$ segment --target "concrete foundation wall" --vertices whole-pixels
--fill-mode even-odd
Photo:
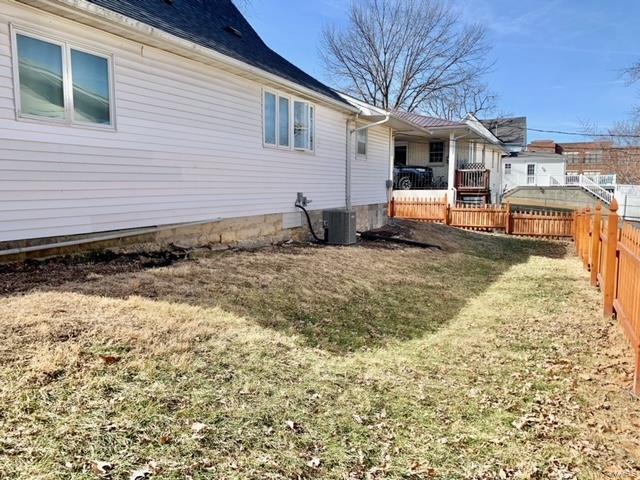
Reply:
[[[307,241],[311,236],[305,216],[301,213],[270,214],[228,219],[194,225],[169,227],[153,232],[144,229],[121,232],[121,237],[91,241],[92,235],[65,236],[8,242],[0,242],[0,263],[20,262],[29,259],[39,259],[65,255],[79,254],[113,248],[133,247],[137,250],[155,251],[172,247],[191,248],[203,247],[246,246],[273,244],[289,240]],[[353,207],[356,213],[358,231],[382,227],[387,221],[387,204],[373,204]],[[63,246],[55,246],[28,252],[18,252],[7,255],[1,254],[2,251],[39,246],[44,246],[87,239],[87,243]],[[315,232],[319,237],[323,237],[322,209],[309,212]]]
[[[594,197],[579,187],[519,187],[508,192],[503,198],[503,202],[509,202],[513,205],[517,206],[532,207],[539,207],[557,209],[565,209],[570,210],[586,208],[594,208],[598,200]]]

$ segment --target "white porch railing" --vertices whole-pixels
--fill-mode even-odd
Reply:
[[[567,185],[579,184],[579,178],[582,177],[602,187],[609,187],[614,188],[617,184],[617,177],[615,174],[605,175],[600,175],[584,174],[580,175],[576,174],[569,174],[565,176]]]
[[[610,205],[614,197],[613,193],[606,190],[599,185],[588,177],[584,175],[579,175],[579,186],[593,195],[600,199],[608,205]]]
[[[613,193],[602,187],[616,187],[616,175],[593,175],[571,174],[569,175],[505,175],[504,182],[506,191],[522,186],[537,186],[541,187],[558,186],[575,186],[583,189],[607,204],[611,203],[614,197]]]

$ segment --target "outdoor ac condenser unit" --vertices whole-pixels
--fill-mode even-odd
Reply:
[[[340,209],[323,210],[323,220],[325,227],[325,239],[328,244],[341,245],[350,245],[356,243],[356,212],[352,210]]]

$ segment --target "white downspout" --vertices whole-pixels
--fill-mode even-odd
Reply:
[[[352,206],[351,192],[352,166],[352,151],[351,142],[352,135],[361,130],[364,130],[387,123],[390,119],[390,114],[386,114],[385,119],[360,127],[352,129],[349,128],[349,124],[350,120],[347,120],[346,165],[345,205],[347,210],[351,210]],[[358,116],[357,114],[355,120],[357,123]]]
[[[448,177],[449,201],[449,206],[455,206],[457,200],[456,197],[457,193],[455,187],[455,175],[457,159],[456,156],[456,142],[457,140],[453,132],[451,132],[449,138]]]
[[[350,211],[352,207],[351,196],[351,177],[352,173],[351,150],[351,138],[350,119],[347,119],[346,124],[346,151],[345,174],[345,204],[347,211]],[[356,120],[357,122],[357,115]]]

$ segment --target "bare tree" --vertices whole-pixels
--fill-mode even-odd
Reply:
[[[634,83],[635,82],[640,81],[640,61],[637,62],[626,69],[624,71],[625,74],[630,83]]]
[[[353,0],[349,10],[348,22],[345,27],[329,26],[324,29],[321,51],[326,68],[343,90],[365,101],[382,108],[431,113],[445,112],[449,116],[459,112],[471,101],[476,111],[489,107],[495,99],[478,80],[489,68],[487,61],[489,50],[486,40],[486,30],[481,25],[465,25],[449,6],[437,0]]]
[[[461,119],[470,113],[476,116],[481,115],[494,115],[496,111],[497,95],[490,91],[486,85],[479,83],[468,83],[455,88],[447,89],[443,90],[436,95],[431,96],[427,98],[422,109],[437,117],[452,120]]]

